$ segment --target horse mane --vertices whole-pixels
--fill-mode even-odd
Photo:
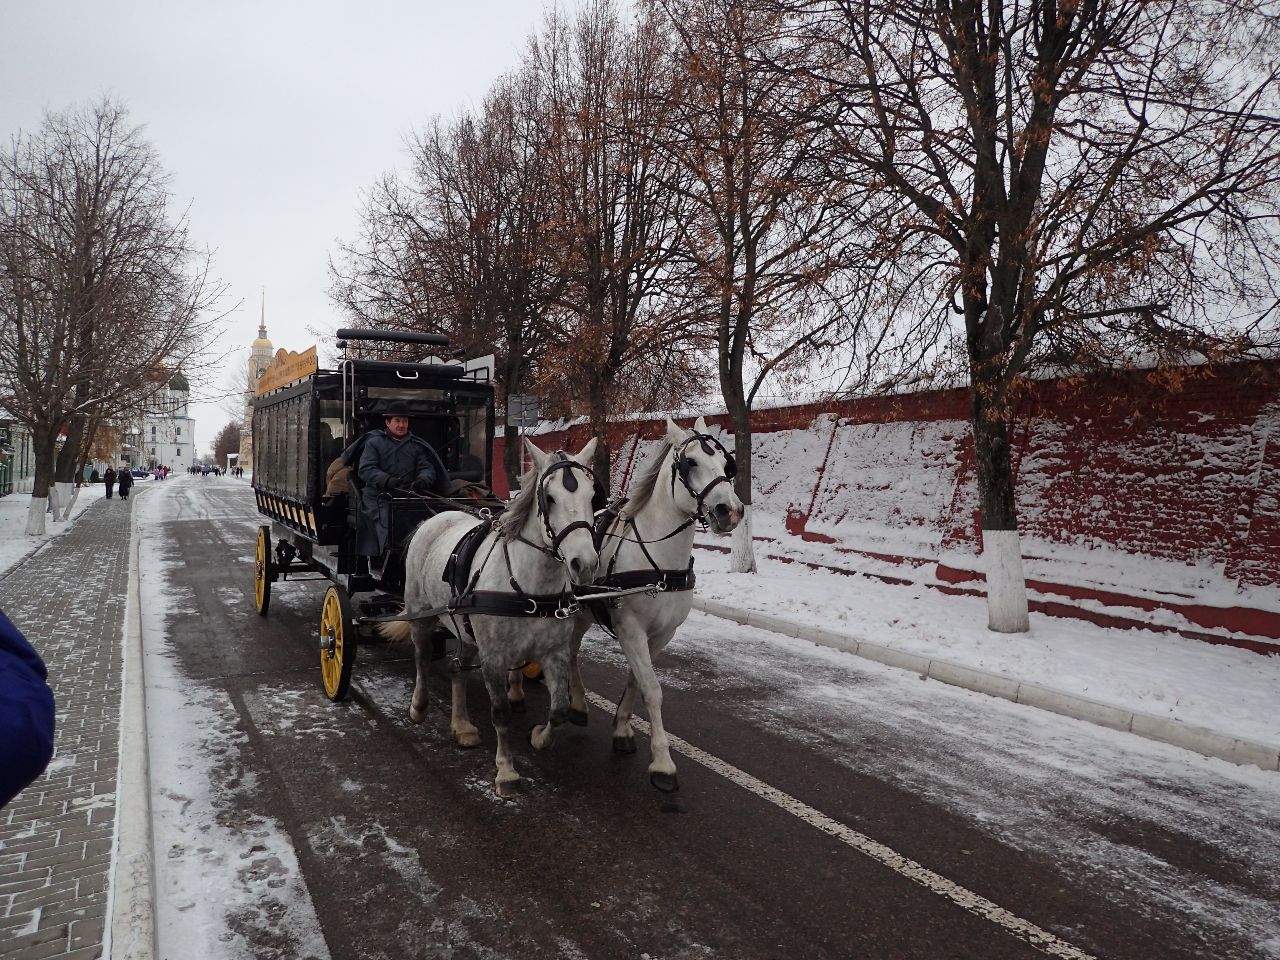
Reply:
[[[518,535],[536,506],[537,469],[534,467],[519,477],[520,491],[493,523],[500,537],[514,537]]]
[[[658,448],[635,477],[628,493],[628,502],[624,511],[633,516],[646,506],[655,490],[662,471],[662,467],[667,453],[674,447],[665,436],[659,443]]]

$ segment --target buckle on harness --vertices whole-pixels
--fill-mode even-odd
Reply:
[[[561,620],[567,619],[576,615],[581,609],[581,607],[575,598],[567,607],[563,606],[556,609],[554,613],[555,618]]]

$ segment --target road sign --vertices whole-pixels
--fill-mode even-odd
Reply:
[[[534,426],[539,422],[540,414],[537,397],[530,395],[523,395],[518,394],[507,396],[507,424],[526,428]]]

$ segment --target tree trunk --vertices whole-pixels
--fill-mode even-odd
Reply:
[[[507,423],[503,429],[504,442],[503,461],[503,469],[507,479],[508,491],[513,494],[517,488],[521,471],[522,453],[521,437],[517,426]]]
[[[611,454],[607,438],[607,388],[598,381],[590,387],[589,405],[592,436],[598,441],[591,468],[599,482],[604,488],[607,495],[611,490],[611,479],[610,474]]]
[[[734,481],[735,491],[743,505],[743,515],[741,523],[733,531],[731,546],[731,571],[738,573],[755,573],[757,569],[752,532],[751,485],[752,467],[751,461],[752,439],[749,416],[750,412],[745,403],[739,399],[729,405],[734,425],[735,441],[734,455],[737,465],[737,474]]]
[[[1007,414],[985,394],[984,385],[975,380],[971,396],[971,411],[982,525],[982,552],[986,566],[989,630],[1007,633],[1020,633],[1029,631],[1028,607],[1019,538]]]
[[[32,499],[29,507],[25,534],[32,536],[40,536],[46,533],[45,517],[49,502],[49,493],[54,474],[55,460],[55,448],[57,429],[55,425],[38,431],[33,431],[33,442],[36,468],[33,480]]]

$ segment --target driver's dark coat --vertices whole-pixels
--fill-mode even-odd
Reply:
[[[390,521],[390,497],[395,489],[407,490],[416,480],[423,480],[434,493],[448,495],[448,474],[439,457],[429,444],[412,434],[398,441],[383,429],[369,433],[353,446],[363,445],[360,450],[349,449],[352,459],[358,458],[356,474],[360,483],[360,519],[357,530],[357,552],[362,555],[379,556],[386,550]]]

